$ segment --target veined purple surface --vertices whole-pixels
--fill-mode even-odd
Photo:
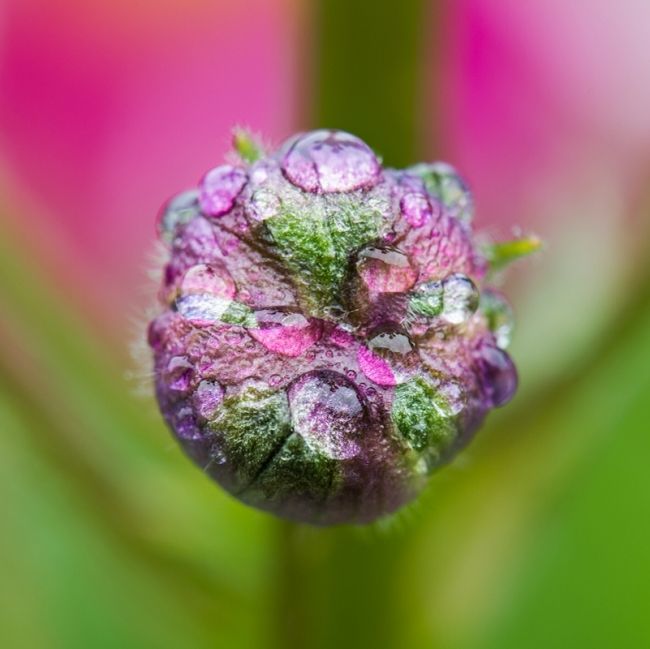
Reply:
[[[510,311],[503,297],[485,286],[487,263],[476,246],[465,207],[472,204],[464,184],[441,164],[415,166],[412,171],[383,170],[373,151],[357,137],[338,131],[317,131],[296,136],[275,153],[249,164],[219,166],[206,174],[198,190],[187,191],[167,203],[160,216],[160,235],[169,248],[160,295],[161,311],[149,326],[148,338],[154,357],[157,397],[164,417],[187,453],[221,484],[244,502],[289,518],[319,524],[367,522],[394,511],[418,494],[430,473],[466,445],[490,409],[505,404],[516,391],[517,373],[504,348],[511,337]]]

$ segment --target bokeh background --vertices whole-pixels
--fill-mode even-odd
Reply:
[[[0,647],[15,648],[301,648],[508,649],[650,647],[650,4],[644,0],[445,1],[329,0],[1,0],[0,13]],[[437,475],[415,508],[372,528],[317,529],[291,526],[240,505],[214,486],[184,458],[161,423],[148,387],[147,368],[132,359],[129,344],[140,335],[154,289],[149,279],[156,210],[166,197],[196,182],[204,170],[221,162],[234,124],[246,125],[276,143],[299,129],[327,126],[355,131],[396,167],[422,159],[448,159],[468,178],[476,194],[478,224],[497,238],[533,231],[547,241],[544,255],[518,264],[503,281],[519,315],[513,350],[520,369],[521,389],[513,404],[491,416],[487,426],[461,458]]]

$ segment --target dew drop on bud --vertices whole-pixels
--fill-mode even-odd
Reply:
[[[247,176],[243,170],[229,165],[222,165],[207,172],[200,182],[200,189],[199,200],[201,209],[207,216],[218,217],[224,215],[231,210],[237,198],[246,184]]]
[[[479,293],[477,288],[470,278],[462,274],[453,274],[442,281],[442,293],[443,307],[440,315],[445,320],[451,324],[460,324],[470,318],[473,313],[477,310],[479,301]]]
[[[407,222],[413,227],[420,227],[426,224],[434,216],[434,205],[429,197],[422,192],[409,192],[403,196],[400,202],[400,210]],[[436,212],[439,208],[436,203]]]
[[[215,418],[219,406],[223,399],[224,393],[224,389],[218,382],[212,381],[201,381],[194,393],[192,399],[192,403],[194,411],[199,418],[205,421],[209,421]]]
[[[435,162],[433,163],[425,163],[414,166],[409,171],[421,177],[427,189],[431,194],[439,199],[451,215],[466,223],[470,223],[473,217],[474,203],[472,195],[466,183],[451,165],[443,162]]]
[[[324,193],[347,192],[363,188],[369,188],[375,185],[379,179],[381,171],[380,164],[372,150],[360,139],[343,131],[329,130],[318,130],[300,136],[292,142],[282,161],[282,170],[289,181],[296,186],[311,193]]]
[[[234,282],[232,278],[225,268],[216,266],[215,264],[198,264],[188,269],[183,278],[180,285],[179,292],[181,296],[207,294],[228,299],[233,299],[236,290]]]
[[[191,189],[178,194],[165,203],[159,213],[158,220],[158,230],[160,238],[169,245],[173,240],[177,230],[181,226],[189,222],[196,216],[200,214],[199,197],[199,190]]]
[[[322,322],[316,319],[306,317],[298,310],[288,307],[278,307],[258,310],[254,313],[257,326],[249,329],[249,334],[269,350],[290,357],[297,357],[319,340],[322,334]]]
[[[357,256],[357,271],[367,290],[371,293],[401,293],[411,288],[417,280],[417,271],[411,264],[407,255],[398,249],[388,246],[368,246],[360,251]]]
[[[443,287],[441,281],[430,281],[418,285],[414,291],[409,295],[409,309],[412,313],[429,318],[437,317],[442,312],[443,306]]]
[[[365,376],[376,384],[384,386],[393,386],[402,382],[408,374],[407,369],[409,362],[417,362],[417,357],[411,356],[415,349],[415,345],[406,332],[401,327],[391,324],[387,324],[378,327],[369,334],[367,346],[360,347],[357,354],[357,361]]]
[[[368,415],[366,407],[356,387],[345,375],[329,370],[317,370],[300,375],[289,388],[288,393],[292,421],[295,432],[303,438],[309,446],[334,459],[349,459],[359,454],[364,433],[368,427]]]
[[[177,298],[175,305],[176,311],[185,319],[198,325],[209,325],[220,321],[233,302],[229,299],[208,294],[191,294]]]
[[[488,407],[494,407],[503,406],[512,399],[516,391],[518,383],[518,378],[515,366],[507,353],[498,347],[484,342],[478,346],[474,353],[474,357],[478,370],[478,375]]]
[[[491,289],[487,289],[482,292],[480,300],[480,309],[486,317],[489,329],[493,332],[497,344],[501,349],[506,349],[510,344],[514,327],[514,315],[511,307],[507,300],[500,292]]]

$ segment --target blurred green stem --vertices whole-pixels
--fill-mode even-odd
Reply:
[[[301,563],[299,559],[299,543],[298,536],[300,532],[298,525],[288,521],[279,521],[277,525],[277,571],[276,580],[278,593],[275,600],[276,608],[274,619],[277,631],[277,646],[286,649],[301,649],[305,647],[308,630],[306,621],[305,600],[301,591],[301,581],[300,577]]]
[[[312,117],[306,120],[311,127],[341,128],[358,135],[382,155],[388,166],[404,166],[415,162],[426,153],[422,148],[428,134],[422,131],[436,122],[425,99],[433,80],[430,74],[429,57],[425,45],[439,42],[435,33],[440,22],[433,14],[439,3],[420,0],[407,0],[401,3],[378,3],[373,0],[320,0],[316,5],[313,27],[316,43]],[[284,649],[318,647],[396,646],[399,641],[399,616],[407,602],[397,583],[404,539],[389,532],[361,531],[344,528],[319,530],[278,522],[278,551],[277,617],[278,645]]]
[[[319,0],[314,21],[317,42],[313,118],[313,125],[347,130],[359,136],[382,155],[389,166],[403,166],[414,163],[424,153],[422,144],[426,139],[422,131],[434,123],[429,106],[425,109],[426,89],[432,85],[431,66],[425,67],[427,60],[426,44],[436,42],[437,29],[429,29],[440,24],[433,14],[439,3],[420,0],[406,0],[400,3],[359,0],[353,3],[346,0]]]

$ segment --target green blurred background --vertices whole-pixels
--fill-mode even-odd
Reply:
[[[650,176],[650,7],[633,0],[511,3],[483,0],[382,2],[333,0],[174,1],[5,0],[0,7],[0,646],[9,648],[372,647],[479,649],[650,647],[650,256],[647,180]],[[513,404],[493,414],[472,447],[434,478],[422,498],[404,513],[369,528],[316,529],[287,524],[234,502],[191,465],[166,432],[150,393],[147,362],[134,360],[129,346],[140,337],[155,290],[147,277],[157,205],[221,160],[233,124],[243,122],[277,142],[300,128],[328,126],[351,130],[380,151],[389,166],[442,157],[456,164],[475,188],[479,225],[495,236],[509,236],[517,227],[540,234],[548,243],[544,255],[522,263],[503,280],[519,318],[512,352],[520,367],[521,389]]]

